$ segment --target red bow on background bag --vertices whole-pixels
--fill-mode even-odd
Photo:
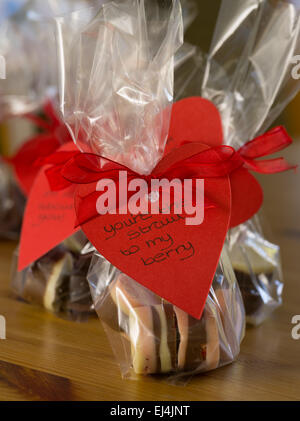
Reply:
[[[37,208],[54,209],[57,198],[62,197],[61,205],[68,207],[69,219],[66,213],[59,223],[65,230],[67,222],[73,222],[71,235],[74,231],[75,212],[70,209],[75,184],[75,210],[81,228],[99,252],[118,268],[140,283],[195,317],[200,317],[214,276],[228,229],[249,219],[260,208],[263,196],[261,187],[248,170],[271,174],[294,168],[283,159],[257,160],[288,146],[292,141],[281,126],[249,142],[237,151],[230,147],[221,144],[223,138],[219,113],[209,101],[199,98],[190,98],[174,104],[170,129],[170,140],[166,149],[167,153],[150,175],[142,176],[124,166],[103,157],[75,152],[69,149],[58,151],[44,160],[45,167],[39,175],[43,189],[48,181],[47,204],[42,198],[40,186],[29,197],[21,241],[19,267],[21,269],[39,257],[55,245],[55,230],[59,239],[56,244],[62,241],[60,229],[49,223],[49,219],[38,216]],[[96,201],[99,195],[95,188],[100,179],[107,178],[117,182],[119,171],[127,171],[129,181],[133,178],[143,178],[149,182],[154,178],[180,179],[205,178],[205,196],[213,205],[206,213],[204,221],[200,226],[187,226],[184,222],[185,218],[172,212],[168,215],[151,215],[111,214],[99,215],[96,211]],[[28,238],[34,228],[45,234],[41,247],[30,251]],[[60,220],[52,213],[52,220]]]
[[[50,101],[44,104],[42,111],[46,118],[42,118],[34,114],[29,113],[23,116],[25,118],[33,122],[35,126],[41,130],[41,133],[29,139],[23,144],[12,158],[6,158],[6,162],[12,165],[19,186],[25,195],[28,196],[35,179],[41,167],[40,160],[52,154],[64,144],[71,141],[70,135],[66,127],[57,115],[51,102]]]

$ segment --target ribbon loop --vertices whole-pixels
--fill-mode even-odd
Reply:
[[[258,173],[265,174],[273,174],[287,171],[292,169],[296,169],[298,165],[290,165],[285,159],[281,157],[282,158],[278,158],[266,160],[262,160],[258,161],[249,159],[245,160],[245,167],[250,170]]]
[[[283,126],[278,126],[248,142],[239,149],[239,154],[245,159],[255,159],[267,156],[277,152],[289,146],[292,142],[292,140]]]

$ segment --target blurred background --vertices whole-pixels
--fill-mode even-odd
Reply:
[[[185,41],[198,46],[205,52],[208,52],[221,2],[221,0],[205,1],[201,0],[185,1],[183,0],[184,14],[189,20],[186,28]],[[14,115],[14,118],[0,118],[0,153],[5,156],[12,155],[20,144],[30,136],[35,129],[33,124],[23,118]],[[1,29],[5,28],[4,16],[15,14],[17,22],[24,17],[20,11],[24,5],[31,4],[41,10],[45,13],[45,4],[44,0],[1,0],[0,9],[0,37],[1,35]],[[287,128],[290,134],[296,139],[300,133],[300,120],[297,113],[300,102],[300,95],[298,95],[288,106],[280,117],[274,124],[284,124]],[[52,10],[61,10],[62,4],[59,0],[48,0],[47,3],[51,5]],[[52,42],[48,26],[45,24],[45,33]],[[1,46],[5,50],[5,39],[0,42],[0,56],[1,54]],[[1,86],[4,86],[5,81],[0,79],[0,95],[1,93]],[[28,78],[28,73],[24,67],[24,78]],[[42,34],[37,31],[36,43]],[[16,48],[26,48],[26,45],[22,46],[16,44]],[[75,6],[78,0],[69,0]],[[15,81],[22,86],[22,80]],[[195,3],[198,8],[196,13],[194,7]],[[24,85],[22,95],[26,94]],[[18,79],[22,78],[22,74],[18,74]],[[30,52],[28,52],[28,60],[30,60]],[[92,0],[86,0],[85,3],[89,3]],[[16,43],[21,41],[16,38]],[[46,13],[51,13],[47,9]],[[25,35],[31,37],[29,33]],[[2,105],[0,101],[0,109]]]

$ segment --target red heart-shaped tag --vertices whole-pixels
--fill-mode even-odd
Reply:
[[[210,101],[200,97],[191,97],[178,101],[173,106],[168,141],[165,154],[169,153],[172,149],[176,149],[184,142],[199,142],[212,147],[221,145],[223,141],[222,123],[218,109]],[[263,193],[260,185],[249,171],[241,167],[230,175],[231,187],[232,203],[230,227],[236,226],[250,219],[261,207],[263,200]]]
[[[22,270],[68,237],[80,229],[75,227],[76,223],[76,216],[74,208],[74,198],[75,186],[71,186],[63,190],[57,191],[51,191],[49,185],[45,172],[45,166],[39,172],[30,191],[24,216],[21,235],[19,254],[18,270]],[[78,150],[72,142],[60,148],[59,150]]]
[[[116,267],[138,282],[173,304],[177,306],[196,318],[200,318],[204,307],[220,256],[229,224],[231,200],[229,177],[205,179],[205,196],[216,206],[206,210],[204,220],[201,225],[186,225],[184,216],[172,213],[163,215],[132,215],[128,213],[115,215],[109,214],[98,216],[80,226],[88,238],[100,253]],[[75,197],[75,206],[78,220],[82,221],[86,196],[94,197],[97,183],[85,185],[80,185],[77,189]],[[192,155],[199,150],[199,145],[187,143],[181,152],[181,159]],[[168,157],[168,166],[172,161],[172,157]],[[174,161],[178,154],[174,153]]]
[[[212,147],[221,145],[223,141],[222,123],[218,110],[212,102],[200,97],[190,97],[181,100],[173,104],[171,118],[168,140],[165,150],[165,155],[169,153],[172,149],[177,148],[184,142],[199,142]]]

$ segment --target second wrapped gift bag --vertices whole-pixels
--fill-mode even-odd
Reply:
[[[221,6],[217,23],[208,58],[201,94],[215,103],[222,115],[225,143],[238,148],[252,138],[263,133],[280,114],[300,89],[299,78],[293,78],[293,69],[300,45],[300,12],[299,3],[292,0],[261,0],[238,2],[231,0],[223,0]],[[271,243],[264,237],[258,216],[230,231],[228,237],[229,254],[243,295],[248,323],[254,325],[262,324],[281,303],[283,283],[279,246]],[[269,165],[253,163],[251,155],[249,162],[259,173],[266,173],[270,170],[277,171],[270,160]],[[271,144],[265,136],[260,152],[270,149]]]
[[[224,143],[231,146],[239,147],[255,136],[263,133],[280,114],[293,97],[299,92],[300,86],[299,78],[293,78],[296,68],[295,64],[300,44],[300,9],[294,1],[283,1],[263,0],[238,2],[234,0],[223,0],[209,53],[206,57],[199,49],[188,61],[175,70],[175,96],[177,100],[193,95],[198,95],[209,99],[216,105],[222,116],[222,123],[224,134]],[[265,239],[259,215],[229,231],[227,241],[230,256],[242,294],[245,305],[247,324],[258,325],[265,321],[282,302],[283,278],[280,259],[280,247]],[[275,170],[265,165],[259,166],[256,161],[255,170],[264,173]],[[262,139],[263,148],[268,148],[268,137]]]

